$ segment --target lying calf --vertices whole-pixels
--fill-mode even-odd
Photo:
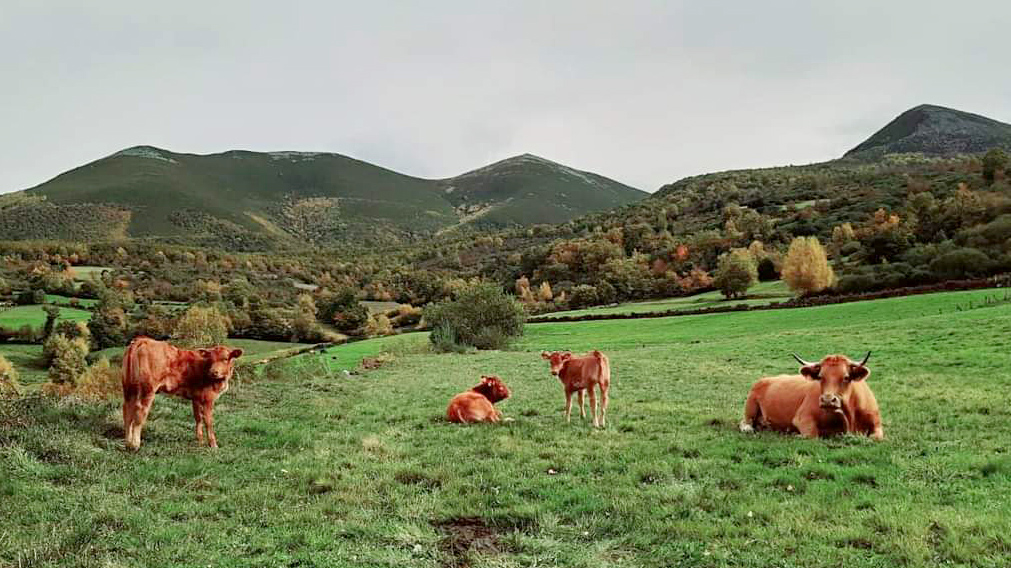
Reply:
[[[450,422],[459,423],[482,422],[498,422],[501,418],[501,413],[495,408],[493,404],[509,397],[510,393],[505,384],[497,376],[482,376],[482,381],[472,389],[455,395],[451,400],[447,409],[447,418]]]

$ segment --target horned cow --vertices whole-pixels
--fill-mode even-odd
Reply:
[[[870,356],[869,351],[862,361],[857,363],[842,355],[829,355],[817,363],[808,362],[793,354],[794,358],[801,364],[800,375],[783,375],[763,378],[754,383],[745,404],[744,417],[740,424],[740,431],[749,432],[764,428],[787,432],[797,432],[806,437],[817,437],[849,432],[866,434],[875,440],[882,440],[884,436],[878,404],[866,380],[871,373],[866,364]]]

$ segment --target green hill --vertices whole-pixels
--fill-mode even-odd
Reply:
[[[342,155],[329,153],[232,151],[207,155],[183,154],[139,145],[67,172],[34,188],[0,197],[0,239],[43,238],[70,239],[155,238],[238,249],[265,249],[280,244],[334,244],[366,240],[389,244],[417,240],[445,229],[475,222],[504,226],[566,220],[640,199],[647,194],[599,176],[575,170],[532,156],[517,157],[455,178],[432,180],[411,177]]]
[[[1011,125],[978,115],[944,107],[931,105],[920,105],[904,112],[866,140],[845,154],[849,158],[875,158],[894,153],[918,153],[934,156],[947,156],[982,153],[996,146],[1011,151]]]

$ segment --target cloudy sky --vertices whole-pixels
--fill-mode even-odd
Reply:
[[[1011,75],[1005,66],[1011,54],[1011,2],[854,1],[836,2],[508,0],[324,1],[101,1],[0,0],[0,192],[31,187],[61,172],[129,146],[148,144],[180,152],[209,153],[231,149],[328,151],[342,153],[419,177],[448,177],[514,154],[530,152],[652,191],[683,176],[719,170],[817,161],[839,156],[903,110],[927,101],[1011,122]]]

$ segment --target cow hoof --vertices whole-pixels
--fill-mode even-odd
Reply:
[[[752,424],[746,422],[742,422],[739,426],[740,431],[744,433],[754,433],[755,430]]]

